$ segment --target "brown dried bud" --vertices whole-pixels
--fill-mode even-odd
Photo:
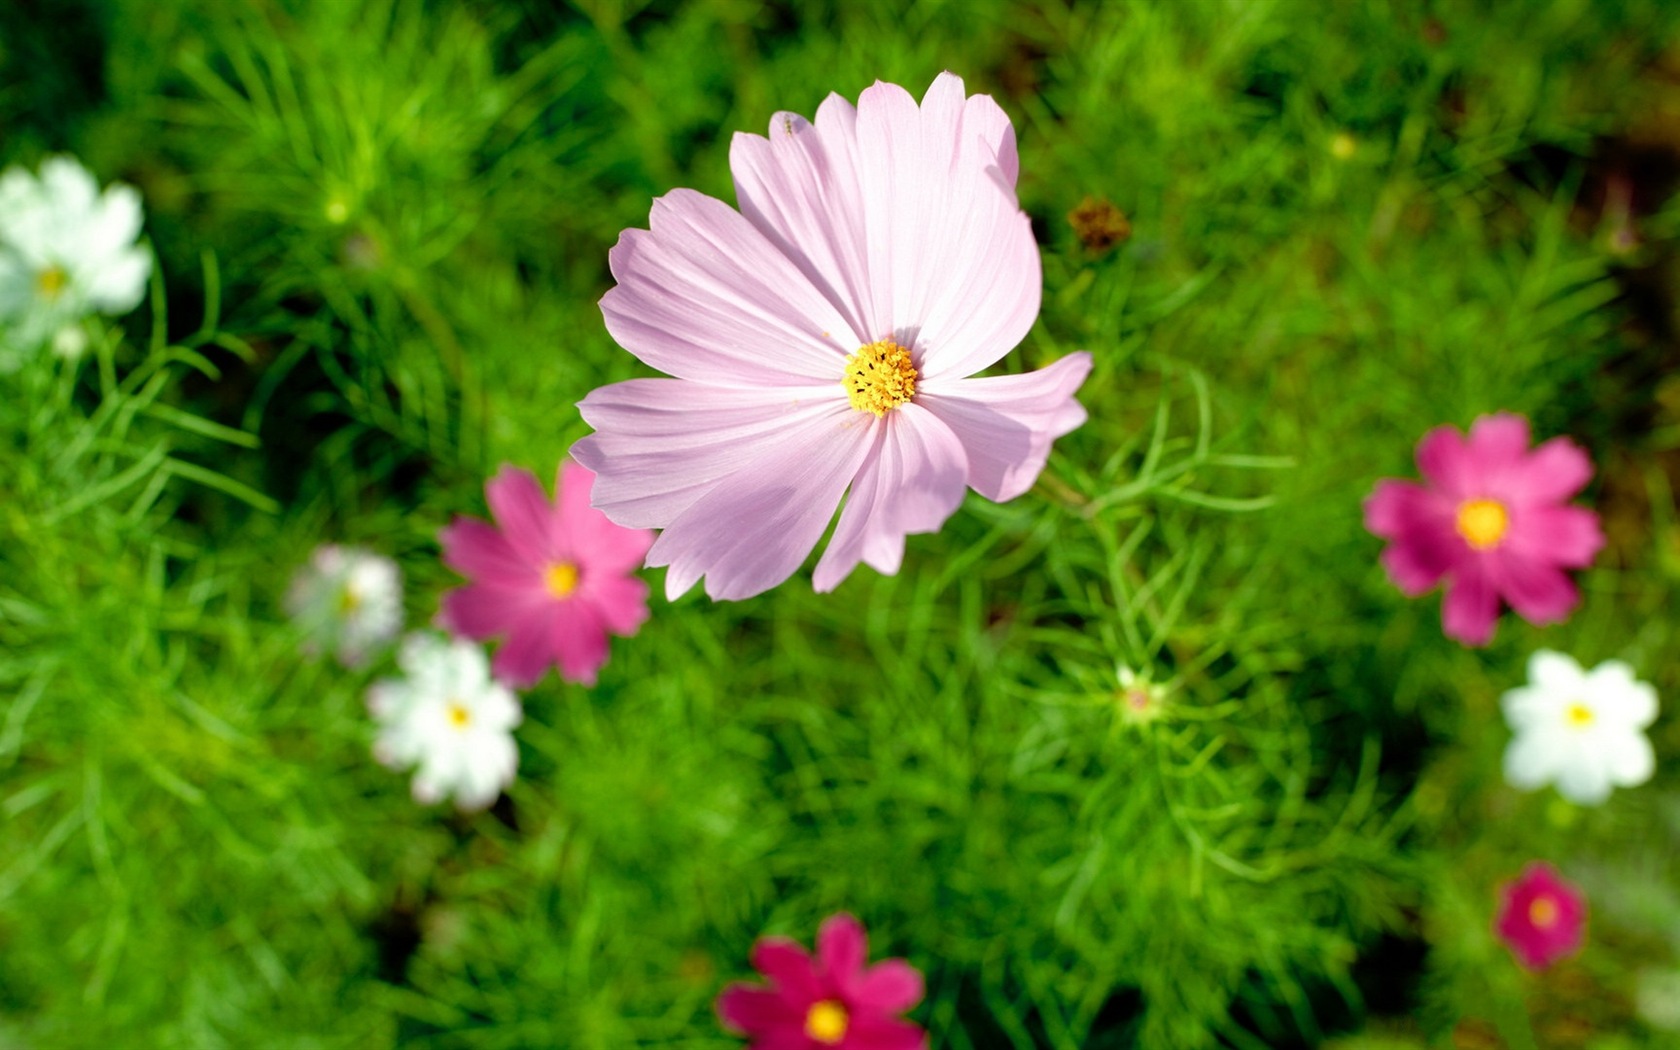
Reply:
[[[1092,253],[1103,254],[1131,236],[1131,223],[1121,210],[1107,200],[1088,195],[1081,204],[1068,214],[1068,220],[1082,244]]]

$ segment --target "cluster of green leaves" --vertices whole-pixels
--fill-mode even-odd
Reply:
[[[1590,154],[1634,125],[1676,21],[1659,3],[1444,5],[1428,16],[1403,5],[733,2],[455,5],[127,0],[0,16],[0,160],[26,162],[60,148],[142,188],[163,275],[150,308],[80,362],[39,361],[0,405],[0,1045],[735,1047],[710,1010],[763,932],[809,940],[822,916],[846,909],[929,976],[919,1019],[948,1047],[1313,1046],[1337,1030],[1418,1046],[1470,1017],[1517,1045],[1566,1045],[1571,1020],[1638,1039],[1628,988],[1679,953],[1674,776],[1584,815],[1503,788],[1496,700],[1538,645],[1630,661],[1666,697],[1680,695],[1670,591],[1680,571],[1673,507],[1680,387],[1648,378],[1671,349],[1629,333],[1619,299],[1629,270],[1669,259],[1680,208],[1645,217],[1646,257],[1620,256],[1595,223]],[[362,674],[306,658],[278,606],[289,576],[318,542],[356,542],[399,558],[416,628],[452,580],[437,563],[436,531],[455,513],[481,513],[483,479],[504,461],[549,474],[584,428],[572,406],[595,386],[642,373],[599,324],[608,246],[679,184],[729,199],[728,138],[884,78],[918,91],[945,67],[994,95],[1017,122],[1023,200],[1044,246],[1045,311],[1007,371],[1090,349],[1089,423],[1062,441],[1038,490],[1004,507],[973,498],[939,535],[912,538],[899,576],[861,570],[830,596],[798,579],[745,604],[662,600],[589,691],[549,680],[526,694],[519,781],[489,814],[416,808],[400,777],[371,763]],[[1571,624],[1542,631],[1508,620],[1486,654],[1443,640],[1434,601],[1407,603],[1382,576],[1358,506],[1377,476],[1402,475],[1424,430],[1505,408],[1587,443],[1607,477],[1594,491],[1618,541]],[[1594,893],[1594,949],[1531,1020],[1526,985],[1489,933],[1496,886],[1532,855],[1562,863]],[[1063,216],[1090,196],[1119,204],[1136,232],[1117,249],[1087,249]],[[1160,718],[1137,725],[1116,696],[1120,666],[1169,686]],[[1665,719],[1658,754],[1680,753]]]

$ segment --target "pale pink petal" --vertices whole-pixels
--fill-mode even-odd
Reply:
[[[983,155],[989,158],[1005,188],[1014,191],[1018,178],[1018,160],[1016,136],[1009,118],[990,95],[975,95],[967,98],[963,116],[962,131],[977,138],[983,150]],[[947,78],[955,80],[960,91],[963,83],[954,74],[942,73],[935,86]]]
[[[920,1026],[908,1021],[895,1018],[866,1015],[860,1015],[853,1018],[845,1037],[839,1045],[839,1050],[926,1050],[929,1044],[927,1034]]]
[[[784,427],[780,441],[760,451],[750,468],[723,479],[701,496],[664,530],[648,553],[649,566],[668,565],[667,595],[674,600],[705,575],[707,594],[716,599],[741,599],[755,595],[787,579],[813,549],[868,451],[871,431],[859,422],[860,412],[839,404]]]
[[[1538,625],[1562,622],[1579,602],[1579,590],[1566,574],[1551,564],[1526,559],[1501,549],[1485,556],[1491,567],[1494,582],[1508,604],[1523,618]]]
[[[576,443],[571,455],[597,475],[592,488],[592,504],[619,525],[642,528],[665,528],[722,478],[739,471],[754,469],[757,461],[781,445],[788,430],[847,405],[840,381],[818,388],[725,388],[673,379],[637,379],[593,390],[578,407],[584,419],[598,431]]]
[[[768,138],[738,132],[731,143],[730,162],[741,212],[784,253],[845,318],[857,345],[875,340],[869,333],[890,331],[889,315],[874,306],[868,275],[868,249],[856,156],[855,110],[843,98],[831,95],[819,112],[816,126],[795,114],[780,111],[771,118]]]
[[[649,231],[626,229],[608,257],[617,284],[599,304],[613,339],[644,362],[674,377],[731,386],[781,386],[828,380],[838,384],[843,376],[845,356],[856,349],[856,337],[842,316],[801,271],[748,220],[722,202],[691,190],[676,189],[653,202]]]
[[[876,305],[887,304],[893,331],[870,333],[875,339],[891,336],[914,349],[918,370],[930,378],[971,375],[998,360],[1025,337],[1038,313],[1041,289],[1040,261],[1029,221],[1010,192],[990,172],[981,130],[964,125],[961,80],[942,76],[930,89],[922,108],[899,86],[878,82],[859,97],[856,125],[860,154],[865,160],[860,172],[867,217],[870,275]]]
[[[828,546],[815,571],[812,587],[821,593],[834,589],[863,558],[884,574],[897,572],[906,534],[935,532],[962,502],[969,465],[958,437],[930,412],[913,403],[903,404],[873,425],[879,435],[857,473],[847,503]]]
[[[804,1050],[802,1030],[804,1020],[803,1011],[798,1010],[776,991],[737,982],[725,988],[716,1003],[717,1014],[726,1027],[759,1039],[775,1039],[780,1033],[784,1040],[795,1037],[800,1041],[790,1044],[798,1050]],[[771,1046],[767,1041],[756,1045]]]
[[[1510,529],[1502,548],[1532,561],[1545,562],[1568,568],[1580,568],[1589,566],[1605,542],[1598,515],[1585,508],[1570,506],[1531,506],[1512,507]]]
[[[1521,475],[1528,452],[1530,437],[1529,424],[1525,417],[1509,413],[1497,413],[1478,417],[1472,425],[1466,445],[1477,489],[1467,494],[1496,496],[1511,490],[1514,481]]]
[[[527,688],[537,683],[555,660],[555,622],[558,605],[552,601],[530,606],[512,625],[507,639],[496,653],[492,661],[492,670],[497,679],[514,688]]]
[[[1068,355],[1046,367],[1026,374],[928,382],[918,389],[917,402],[949,426],[961,442],[969,463],[968,485],[987,498],[1001,503],[1017,497],[1029,489],[1043,468],[1054,440],[1083,424],[1087,412],[1072,396],[1091,371],[1092,361],[1088,353],[1080,352]]]
[[[646,582],[636,577],[615,575],[595,578],[585,577],[577,597],[590,603],[604,626],[612,633],[623,636],[634,634],[649,617],[647,598],[649,589]]]
[[[1568,438],[1558,437],[1544,442],[1530,453],[1512,472],[1502,496],[1515,506],[1562,503],[1575,496],[1588,483],[1593,473],[1593,464],[1586,452]]]
[[[520,556],[507,541],[501,531],[486,522],[458,516],[454,522],[440,531],[439,537],[443,550],[442,559],[445,565],[459,574],[506,586],[519,586],[536,580],[538,569],[536,565]]]
[[[1443,603],[1443,630],[1446,635],[1466,645],[1478,647],[1486,645],[1492,638],[1499,611],[1499,596],[1483,568],[1469,562],[1449,584]]]
[[[852,914],[840,913],[825,920],[819,928],[816,953],[820,970],[843,988],[849,987],[862,974],[867,955],[867,935],[861,923]]]
[[[799,1012],[802,1020],[805,1008],[825,995],[817,976],[812,957],[794,941],[780,937],[765,937],[755,942],[751,955],[752,965],[769,980],[772,986],[785,995]]]
[[[586,602],[571,600],[558,602],[550,620],[552,632],[551,651],[555,656],[561,677],[568,681],[584,685],[595,685],[599,669],[608,659],[608,641],[606,631],[594,608]]]
[[[653,532],[643,529],[630,529],[615,525],[605,514],[589,505],[595,474],[581,464],[568,460],[562,462],[556,484],[556,555],[588,570],[590,574],[619,576],[639,569],[654,538]]]
[[[919,971],[903,960],[889,959],[868,968],[848,990],[856,1002],[883,1013],[900,1013],[913,1007],[922,999],[925,990],[923,978]]]
[[[1486,494],[1479,492],[1480,478],[1463,435],[1453,426],[1442,426],[1429,430],[1416,448],[1416,460],[1420,473],[1436,488],[1455,501]]]
[[[535,588],[510,588],[488,583],[475,583],[449,591],[442,596],[438,624],[450,633],[476,640],[483,640],[502,633],[529,615],[534,607],[544,604],[541,592]]]
[[[504,465],[486,485],[487,500],[496,522],[512,549],[527,562],[539,567],[553,558],[552,509],[539,481],[528,471]]]

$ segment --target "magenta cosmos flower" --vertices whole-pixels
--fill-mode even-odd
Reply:
[[[1443,632],[1468,645],[1483,646],[1491,640],[1502,599],[1524,618],[1538,625],[1562,621],[1578,603],[1579,591],[1564,570],[1587,567],[1604,543],[1596,513],[1566,504],[1591,479],[1592,465],[1585,453],[1566,438],[1554,438],[1529,451],[1529,423],[1518,415],[1498,414],[1477,418],[1467,438],[1451,425],[1432,429],[1419,444],[1415,458],[1427,485],[1389,479],[1380,481],[1364,507],[1366,528],[1390,542],[1381,559],[1393,581],[1409,596],[1422,595],[1444,579]]]
[[[553,664],[568,681],[591,685],[608,657],[607,634],[632,635],[648,617],[646,583],[632,575],[640,566],[653,538],[650,532],[621,528],[589,505],[593,473],[569,462],[561,466],[552,505],[533,473],[505,466],[485,487],[495,525],[462,516],[440,533],[444,563],[474,582],[444,595],[438,624],[455,634],[476,640],[505,635],[507,640],[494,657],[492,668],[498,678],[519,688],[534,685]]]
[[[739,600],[787,580],[817,544],[847,489],[851,492],[813,578],[817,591],[833,590],[861,560],[889,575],[900,567],[906,534],[937,531],[971,487],[991,500],[1010,500],[1032,486],[1054,441],[1086,419],[1072,395],[1091,369],[1090,355],[1077,352],[1031,374],[970,378],[1015,347],[1032,326],[1040,305],[1041,267],[1029,223],[1014,195],[1018,161],[1010,121],[989,96],[966,97],[962,79],[946,72],[932,84],[920,105],[900,86],[877,82],[853,105],[833,94],[820,106],[814,124],[793,113],[776,113],[768,137],[737,133],[730,158],[740,210],[691,190],[677,189],[653,202],[649,230],[627,229],[609,257],[617,285],[600,301],[607,329],[635,357],[674,378],[630,380],[593,391],[579,407],[597,433],[579,442],[572,454],[599,474],[593,502],[622,526],[664,529],[647,556],[650,566],[669,566],[667,592],[674,599],[703,577],[712,598]]]
[[[890,959],[866,968],[867,940],[863,926],[850,915],[840,914],[827,919],[819,930],[815,960],[790,939],[772,937],[760,939],[753,949],[753,966],[769,980],[769,987],[737,983],[726,988],[716,1003],[723,1024],[748,1036],[752,1050],[916,1050],[928,1046],[925,1030],[896,1016],[916,1005],[924,994],[922,975],[902,959]]]
[[[1576,886],[1565,880],[1548,864],[1536,861],[1526,867],[1516,882],[1503,887],[1501,908],[1494,929],[1523,966],[1532,970],[1542,969],[1578,950],[1582,942],[1587,909],[1584,896]]]

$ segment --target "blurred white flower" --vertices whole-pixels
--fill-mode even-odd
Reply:
[[[423,804],[430,804],[452,794],[461,809],[480,809],[489,805],[514,778],[518,755],[511,733],[523,715],[514,693],[491,677],[486,656],[481,646],[428,633],[415,633],[406,638],[397,658],[405,678],[381,680],[368,691],[368,707],[382,727],[373,749],[377,760],[396,769],[418,765],[412,785],[413,796]]]
[[[1636,1002],[1639,1014],[1651,1027],[1665,1031],[1680,1033],[1680,970],[1667,971],[1647,970],[1642,972],[1638,981]]]
[[[118,316],[135,308],[143,297],[152,266],[150,251],[136,243],[142,220],[140,197],[132,187],[115,183],[101,194],[93,176],[72,158],[55,156],[42,164],[39,177],[15,166],[0,176],[0,371],[15,369],[25,355],[59,339],[60,333],[95,312]]]
[[[304,648],[312,653],[331,652],[346,668],[358,668],[400,633],[403,624],[401,578],[395,561],[362,549],[328,544],[317,548],[293,579],[284,602],[288,613],[305,632]]]
[[[1643,731],[1657,714],[1657,697],[1653,686],[1635,680],[1630,666],[1619,661],[1606,661],[1587,673],[1568,655],[1541,649],[1529,659],[1529,685],[1506,692],[1500,704],[1515,735],[1504,754],[1506,782],[1526,791],[1554,782],[1562,796],[1577,804],[1596,805],[1608,798],[1614,786],[1631,787],[1647,781],[1654,771],[1654,753]]]

